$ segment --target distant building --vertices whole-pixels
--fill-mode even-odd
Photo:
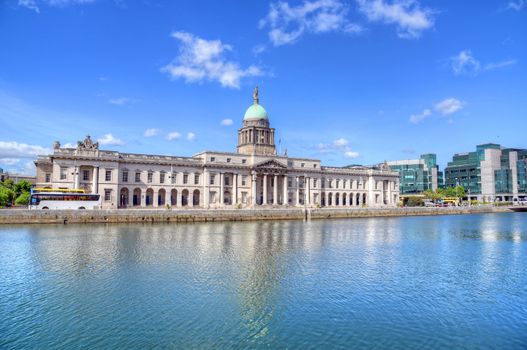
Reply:
[[[32,176],[28,175],[13,173],[5,172],[1,167],[0,169],[0,182],[2,182],[8,179],[10,179],[14,182],[16,183],[25,180],[31,183],[31,184],[35,184],[36,182],[36,176]]]
[[[443,186],[443,172],[439,171],[436,154],[422,154],[419,159],[391,161],[386,162],[390,169],[399,173],[400,195],[420,194],[427,190],[435,190]]]
[[[513,199],[524,198],[527,196],[527,177],[526,173],[527,161],[527,149],[504,148],[498,144],[489,143],[476,146],[476,152],[461,153],[455,154],[445,169],[446,181],[445,185],[449,187],[454,187],[458,185],[463,186],[469,198],[473,200],[488,201],[512,201]]]
[[[289,157],[285,151],[283,155],[277,154],[275,144],[275,130],[271,127],[267,113],[259,101],[258,92],[255,88],[253,103],[247,110],[237,136],[238,141],[236,153],[228,152],[206,151],[187,157],[123,153],[110,150],[100,150],[99,145],[88,137],[73,148],[61,147],[59,142],[55,142],[52,154],[41,156],[36,160],[38,187],[83,189],[87,192],[102,194],[102,208],[143,207],[158,207],[162,206],[216,208],[270,206],[323,207],[390,207],[398,204],[398,174],[384,166],[371,168],[359,166],[348,168],[323,166],[320,160]]]

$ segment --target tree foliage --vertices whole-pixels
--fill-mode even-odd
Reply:
[[[25,180],[23,180],[17,183],[10,179],[6,179],[6,180],[0,183],[0,207],[3,207],[14,204],[17,205],[27,205],[29,202],[31,186],[31,183]]]
[[[20,206],[24,205],[28,205],[30,197],[30,192],[24,191],[16,198],[15,203],[16,205],[20,205]]]
[[[0,207],[4,207],[12,203],[14,192],[10,189],[9,188],[4,186],[0,186]]]

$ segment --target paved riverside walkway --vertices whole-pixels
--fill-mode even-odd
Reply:
[[[488,205],[477,206],[434,208],[349,208],[344,209],[334,208],[322,208],[318,209],[312,208],[286,208],[274,209],[266,208],[244,209],[189,209],[185,210],[160,208],[156,209],[124,209],[102,210],[38,210],[16,209],[0,209],[0,224],[31,224],[104,223],[130,223],[153,222],[203,222],[226,221],[275,220],[321,219],[334,218],[411,216],[424,215],[448,215],[501,212],[513,212],[507,207],[496,207]]]

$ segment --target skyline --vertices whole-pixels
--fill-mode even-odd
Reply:
[[[49,152],[53,141],[74,145],[88,133],[101,143],[101,148],[125,152],[189,156],[204,150],[235,152],[236,135],[246,109],[252,104],[251,90],[258,84],[262,104],[267,110],[272,127],[276,128],[278,152],[287,148],[289,156],[321,159],[325,165],[372,164],[387,160],[414,159],[425,153],[436,153],[442,169],[455,153],[473,151],[477,144],[492,142],[510,147],[527,148],[520,126],[525,119],[526,70],[523,63],[527,46],[521,34],[527,31],[527,4],[524,0],[487,2],[476,7],[451,1],[342,1],[332,0],[250,3],[204,1],[191,4],[114,1],[38,1],[7,1],[0,5],[0,46],[5,54],[0,56],[0,108],[0,168],[28,173],[36,154]]]

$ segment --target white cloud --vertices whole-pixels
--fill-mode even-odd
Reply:
[[[195,140],[196,136],[195,133],[191,132],[188,132],[187,135],[187,139],[188,141],[192,141]]]
[[[507,60],[499,62],[490,63],[485,65],[485,70],[489,71],[492,70],[498,69],[516,64],[517,62],[517,60],[510,59],[512,60]]]
[[[159,133],[159,129],[153,128],[148,128],[150,129],[146,129],[144,133],[144,137],[150,137],[157,136]]]
[[[323,154],[340,153],[346,158],[356,158],[360,155],[358,152],[354,151],[348,146],[349,142],[346,138],[339,138],[329,143],[319,143],[316,147],[317,151]]]
[[[20,160],[21,159],[11,158],[1,158],[0,160],[0,164],[11,165],[17,164]]]
[[[63,148],[75,148],[78,146],[72,143],[68,142],[69,143],[64,143],[66,144],[60,146]]]
[[[7,158],[34,158],[39,155],[49,154],[50,150],[46,148],[36,145],[30,145],[13,141],[0,141],[0,158],[4,159]]]
[[[36,173],[36,168],[34,162],[30,161],[25,163],[24,168],[22,171],[23,174],[28,174],[32,175]]]
[[[345,158],[349,158],[350,159],[359,157],[360,154],[357,152],[349,150],[344,152],[344,156]]]
[[[463,108],[464,104],[463,102],[455,98],[448,98],[444,100],[439,102],[435,105],[436,112],[437,111],[443,115],[449,115],[454,113],[458,111],[462,108]]]
[[[124,142],[119,139],[115,137],[110,133],[103,135],[102,137],[97,140],[101,145],[108,145],[119,146],[124,145]]]
[[[260,44],[253,47],[252,51],[254,55],[258,55],[262,53],[267,49],[266,45]]]
[[[223,119],[220,124],[223,126],[229,126],[233,124],[233,120],[229,118],[225,118],[227,119]]]
[[[167,140],[173,141],[171,140],[177,140],[181,138],[181,134],[179,132],[173,131],[175,132],[170,132],[167,136]]]
[[[305,1],[300,5],[296,6],[290,6],[289,3],[280,1],[270,4],[269,12],[266,17],[261,20],[259,25],[261,29],[268,27],[269,29],[268,36],[273,45],[277,46],[294,43],[305,33],[315,33],[313,34],[332,32],[361,33],[362,29],[360,25],[349,22],[347,18],[349,8],[339,0],[316,0],[312,1]]]
[[[434,11],[426,8],[422,9],[417,1],[413,0],[394,0],[391,4],[382,0],[357,0],[359,11],[365,14],[368,20],[372,22],[381,22],[389,24],[395,24],[397,27],[397,33],[400,38],[418,38],[424,30],[431,29],[434,25],[434,19],[433,17]]]
[[[409,121],[414,124],[422,123],[421,122],[425,119],[432,114],[431,110],[429,109],[425,109],[419,114],[410,116]]]
[[[472,55],[471,51],[463,50],[459,54],[455,56],[450,58],[452,68],[455,74],[459,75],[460,74],[477,74],[479,71],[481,66],[479,61]]]
[[[94,0],[18,0],[18,5],[25,7],[34,11],[40,13],[39,3],[41,5],[43,4],[48,6],[59,7],[63,7],[73,5],[85,4],[94,2]]]
[[[123,105],[128,104],[132,102],[132,99],[125,97],[120,97],[122,98],[118,98],[110,99],[109,98],[108,103],[116,105]]]
[[[488,63],[483,66],[473,55],[471,51],[467,50],[463,50],[457,55],[450,58],[451,66],[453,71],[457,76],[462,74],[475,76],[482,71],[490,71],[513,65],[517,63],[517,60],[513,59],[506,60],[498,62],[494,62]]]
[[[333,141],[333,146],[338,148],[347,146],[348,144],[348,140],[344,138],[340,138]]]
[[[520,0],[516,1],[511,1],[507,3],[506,9],[511,10],[517,11],[521,11],[527,4],[527,1],[523,0]]]
[[[172,79],[184,78],[186,82],[192,83],[199,82],[206,80],[219,82],[222,87],[239,88],[241,79],[248,77],[259,76],[263,74],[261,69],[257,66],[252,65],[245,69],[242,69],[237,62],[226,60],[225,53],[232,50],[231,46],[223,43],[219,40],[206,40],[198,37],[190,33],[182,32],[173,32],[172,37],[180,41],[181,45],[179,55],[170,63],[160,70],[169,74]]]

